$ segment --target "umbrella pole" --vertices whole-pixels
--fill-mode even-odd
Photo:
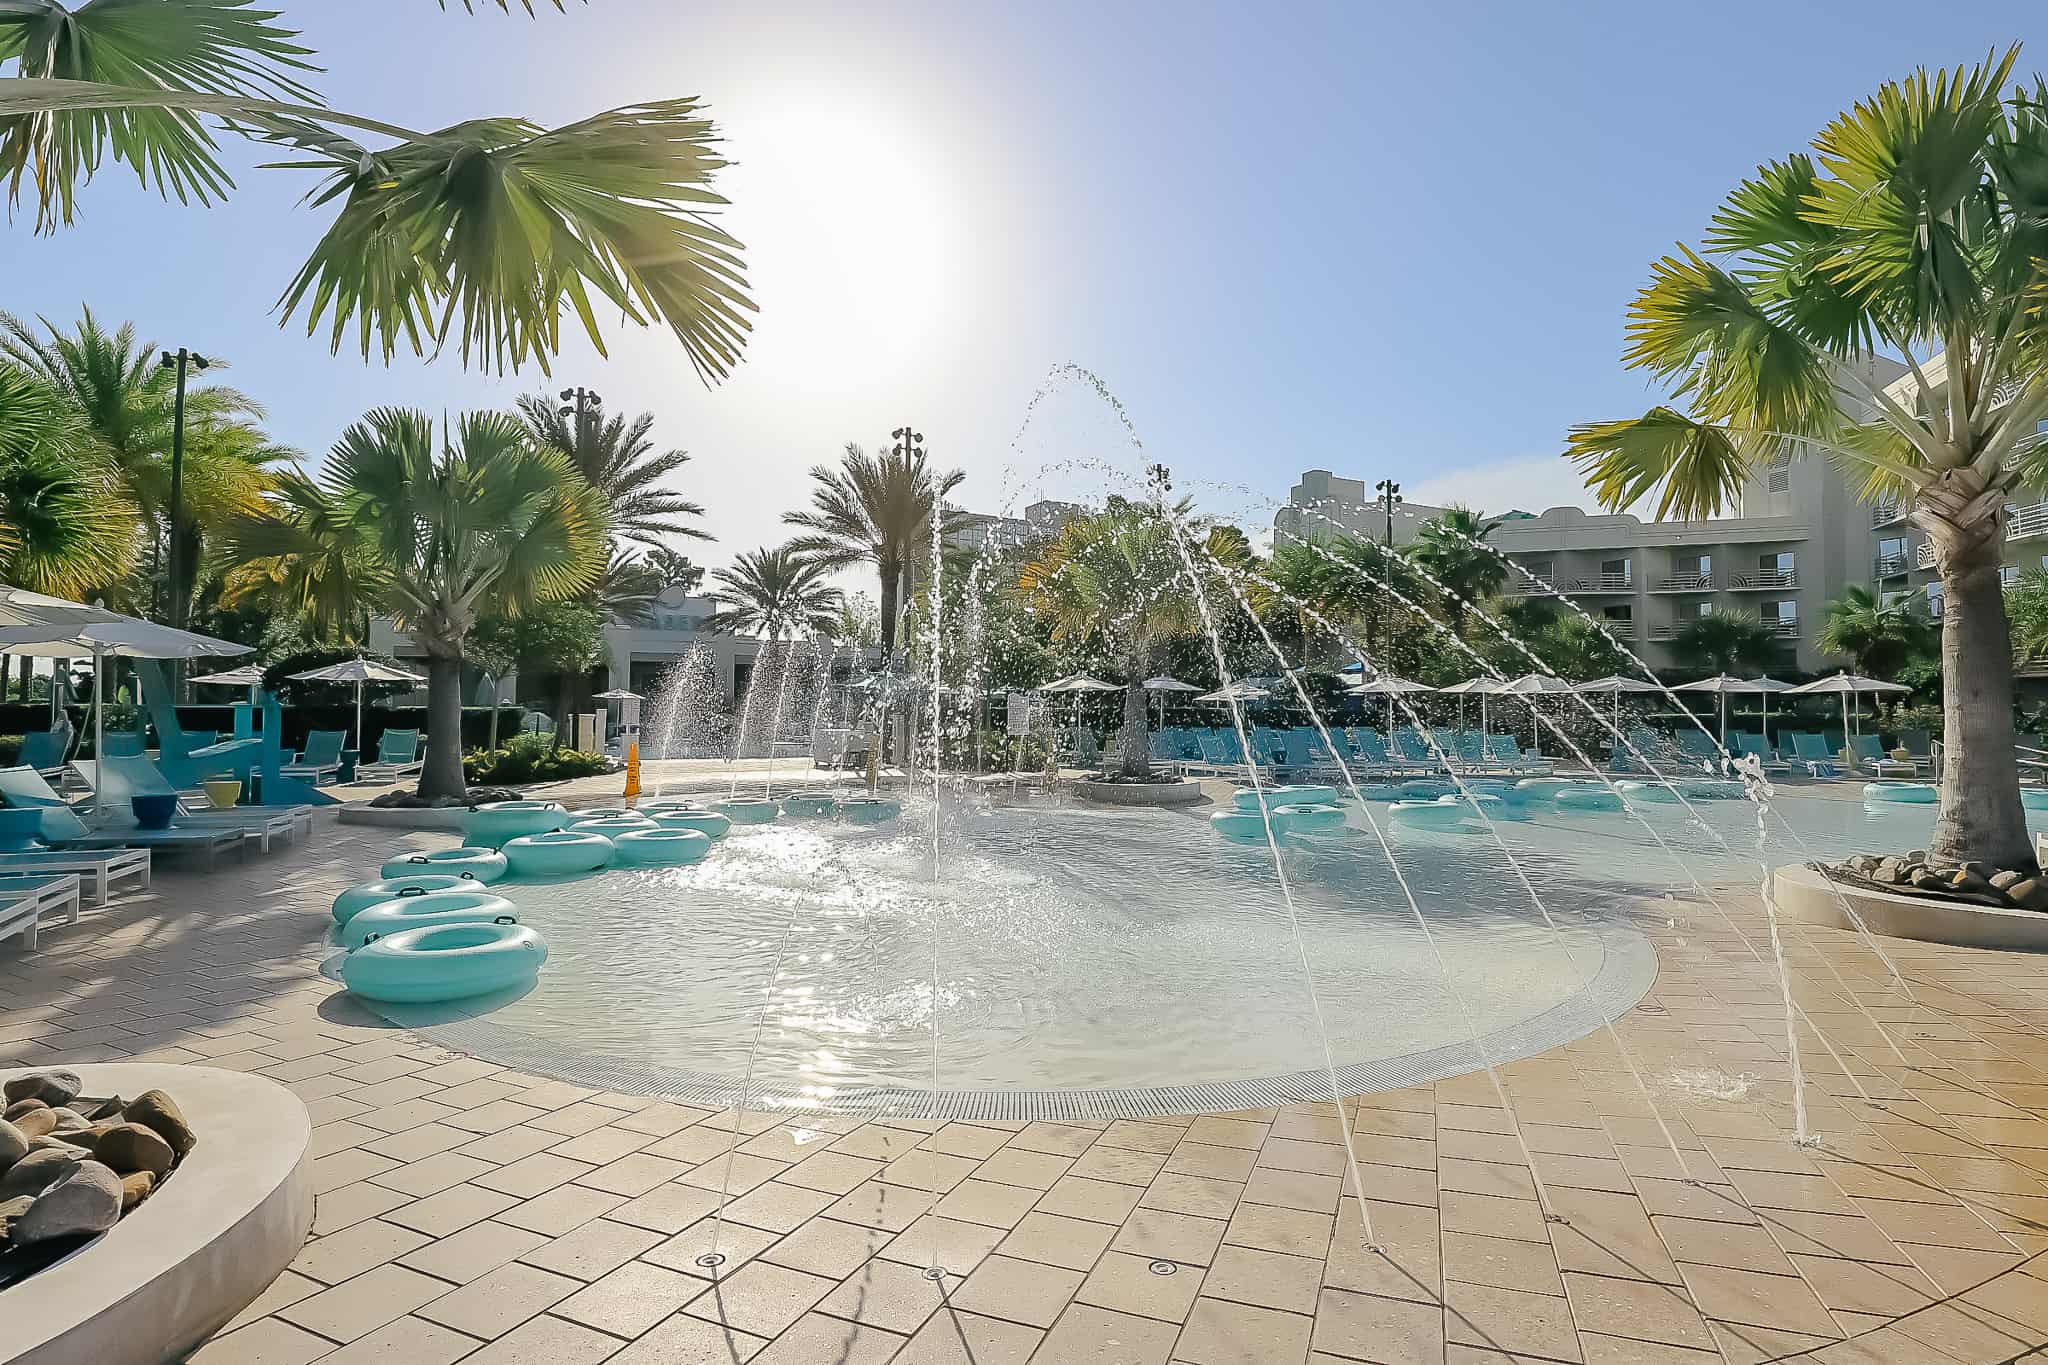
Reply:
[[[1725,751],[1727,732],[1727,698],[1725,692],[1719,695],[1720,705],[1719,728],[1719,744]]]
[[[360,756],[362,750],[363,732],[363,697],[364,683],[359,679],[356,685],[355,746]]]
[[[91,809],[96,821],[101,813],[102,792],[106,778],[104,767],[104,653],[97,646],[94,651],[94,755],[98,780],[93,785]]]

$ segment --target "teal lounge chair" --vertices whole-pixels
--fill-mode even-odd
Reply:
[[[1488,734],[1485,738],[1485,750],[1492,759],[1513,773],[1524,775],[1550,775],[1553,766],[1538,753],[1522,750],[1510,736],[1499,734]]]
[[[1443,771],[1443,763],[1437,752],[1415,727],[1401,727],[1394,730],[1390,738],[1391,749],[1394,754],[1418,770],[1433,773]]]
[[[204,805],[188,803],[152,761],[143,757],[125,758],[111,756],[103,762],[77,761],[69,766],[78,779],[112,811],[132,810],[131,799],[138,795],[169,795],[178,798],[173,825],[236,828],[268,853],[273,836],[290,842],[301,836],[311,837],[313,816],[312,806],[251,806],[216,810]]]
[[[280,767],[281,776],[303,779],[318,786],[324,775],[338,779],[341,767],[341,754],[348,737],[346,731],[313,731],[308,734],[305,747],[293,760]]]
[[[1879,778],[1894,777],[1912,778],[1917,772],[1916,766],[1909,760],[1894,759],[1882,749],[1879,736],[1872,734],[1859,734],[1849,744],[1859,767],[1866,767]]]
[[[420,771],[423,766],[424,740],[417,729],[387,729],[380,735],[378,751],[375,759],[358,764],[357,775],[359,780],[387,779],[395,782],[406,775]]]
[[[22,764],[33,767],[47,779],[62,776],[72,736],[71,730],[67,726],[52,730],[27,734],[23,738],[18,761]]]
[[[1805,767],[1809,775],[1817,779],[1839,777],[1840,773],[1833,754],[1828,751],[1826,742],[1821,736],[1806,732],[1793,732],[1790,737],[1793,748],[1794,761]]]
[[[220,826],[176,826],[161,830],[146,830],[130,826],[90,827],[68,803],[58,796],[32,767],[19,766],[0,770],[0,798],[8,807],[37,809],[41,815],[40,836],[46,844],[65,849],[145,848],[186,849],[205,852],[211,867],[223,847],[243,848],[244,838],[240,828]]]
[[[0,876],[0,940],[19,935],[26,949],[33,951],[38,945],[40,927],[44,917],[63,913],[66,922],[76,923],[80,915],[80,880],[75,874],[47,874],[27,876]]]

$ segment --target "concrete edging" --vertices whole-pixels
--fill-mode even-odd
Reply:
[[[1176,782],[1141,784],[1077,780],[1072,788],[1079,798],[1096,804],[1135,807],[1161,807],[1187,805],[1206,799],[1202,784],[1191,779],[1181,779]]]
[[[1958,946],[2027,951],[2048,951],[2048,914],[2017,909],[1971,905],[1872,890],[1831,881],[1804,864],[1778,867],[1773,874],[1773,897],[1779,911],[1801,922],[1845,929],[1856,927],[1842,907],[1845,899],[1872,932],[1893,937]]]
[[[467,806],[410,808],[402,807],[375,807],[363,801],[341,805],[337,818],[342,823],[415,830],[439,831],[461,833]]]
[[[160,1190],[110,1230],[62,1260],[0,1294],[0,1361],[8,1365],[152,1365],[184,1357],[259,1296],[299,1253],[310,1231],[314,1209],[310,1117],[298,1096],[268,1078],[210,1067],[151,1063],[107,1063],[76,1066],[87,1095],[132,1097],[156,1087],[169,1093],[198,1135],[198,1142]]]

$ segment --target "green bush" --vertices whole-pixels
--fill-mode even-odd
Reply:
[[[567,748],[555,749],[550,736],[521,733],[510,738],[503,747],[494,750],[472,749],[464,757],[465,782],[472,785],[515,785],[596,775],[607,771],[609,761],[601,754]]]

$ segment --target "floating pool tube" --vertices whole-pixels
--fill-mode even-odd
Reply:
[[[1681,794],[1680,789],[1668,783],[1633,780],[1621,780],[1614,784],[1616,789],[1630,799],[1643,802],[1666,804],[1679,802]]]
[[[1559,789],[1553,798],[1557,807],[1562,810],[1585,812],[1619,811],[1623,809],[1622,797],[1614,791],[1593,783],[1576,783],[1568,787]]]
[[[386,861],[380,869],[380,876],[386,880],[431,874],[448,875],[484,883],[494,882],[508,874],[507,859],[494,848],[463,846],[455,848],[416,853]]]
[[[839,818],[853,824],[872,825],[895,819],[901,814],[901,802],[880,798],[855,798],[837,802],[837,813]]]
[[[1745,786],[1739,779],[1725,779],[1704,778],[1681,781],[1678,785],[1680,790],[1688,800],[1730,800],[1743,798],[1747,792]]]
[[[2022,787],[2021,791],[2024,809],[2036,811],[2048,810],[2048,788],[2036,788]]]
[[[1513,784],[1503,779],[1477,778],[1465,778],[1462,783],[1463,790],[1470,793],[1495,797],[1504,800],[1514,799],[1515,788]]]
[[[1401,783],[1402,799],[1408,801],[1433,801],[1451,791],[1451,786],[1447,781],[1435,779],[1411,779]]]
[[[1933,784],[1896,782],[1874,782],[1863,785],[1862,798],[1866,804],[1906,804],[1921,805],[1936,803],[1939,791]],[[2033,800],[2025,800],[2026,807],[2040,809]]]
[[[723,814],[702,810],[689,810],[678,807],[658,810],[650,815],[654,828],[695,831],[715,840],[724,837],[733,822]]]
[[[365,998],[396,1003],[425,1003],[454,1000],[531,985],[547,957],[546,941],[532,928],[516,924],[470,923],[410,929],[381,938],[349,954],[342,964],[343,981],[350,991]]]
[[[1550,777],[1529,777],[1516,781],[1514,789],[1520,799],[1530,801],[1548,801],[1554,798],[1557,791],[1578,785],[1570,779]]]
[[[780,805],[773,800],[759,799],[733,798],[713,803],[712,809],[728,817],[732,823],[744,825],[764,824],[774,821],[780,813]]]
[[[464,842],[471,844],[499,847],[514,838],[559,829],[568,817],[566,809],[558,803],[550,801],[515,800],[489,803],[472,808],[463,815]]]
[[[1230,810],[1215,812],[1208,818],[1212,829],[1224,837],[1239,842],[1263,842],[1267,835],[1266,818],[1255,809],[1249,811]],[[1275,832],[1279,832],[1279,825],[1275,824]]]
[[[513,874],[519,876],[562,876],[592,871],[607,865],[612,859],[615,845],[604,835],[586,831],[553,831],[517,837],[506,844],[503,852]]]
[[[1290,805],[1336,804],[1340,798],[1335,787],[1317,784],[1267,786],[1259,790],[1241,789],[1233,795],[1233,807],[1238,810],[1256,812],[1262,799],[1269,808]]]
[[[671,866],[698,862],[706,856],[712,843],[711,837],[695,830],[654,827],[622,832],[612,836],[616,851],[615,862],[624,865]]]
[[[1403,793],[1401,783],[1360,783],[1360,792],[1365,799],[1373,801],[1390,801],[1402,799]]]
[[[614,839],[618,834],[636,830],[655,828],[653,818],[637,814],[629,815],[580,818],[573,818],[562,826],[562,832],[586,832],[599,834]]]
[[[333,918],[338,925],[347,923],[352,917],[371,906],[403,896],[418,896],[433,892],[472,888],[481,884],[477,878],[454,875],[428,873],[419,875],[394,877],[350,888],[336,897],[332,907]]]
[[[1345,812],[1336,804],[1298,804],[1279,807],[1274,810],[1276,825],[1294,833],[1308,833],[1325,832],[1341,828],[1345,826]]]
[[[344,947],[355,951],[370,942],[407,930],[446,924],[492,923],[518,923],[515,905],[504,897],[479,889],[450,890],[386,900],[355,915],[339,934]]]
[[[1393,803],[1388,809],[1388,818],[1392,824],[1431,829],[1454,829],[1463,822],[1468,809],[1464,803],[1454,800],[1439,800],[1423,801],[1405,800]]]
[[[573,822],[597,818],[616,818],[640,815],[645,813],[632,807],[620,806],[599,806],[582,808],[568,812],[567,821]]]
[[[799,794],[782,798],[781,812],[787,816],[802,818],[829,818],[834,815],[838,804],[833,795]]]

